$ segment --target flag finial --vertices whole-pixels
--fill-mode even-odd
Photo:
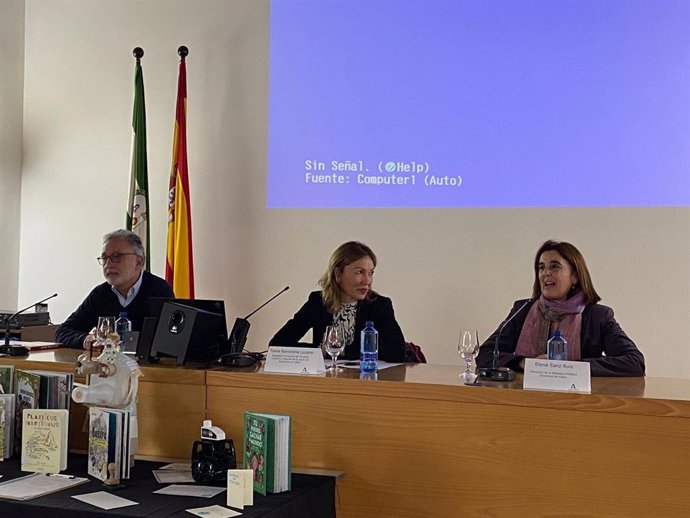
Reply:
[[[185,46],[180,46],[178,49],[178,55],[182,57],[184,59],[188,55],[189,51],[187,47]]]
[[[133,50],[133,55],[137,60],[138,62],[144,55],[144,50],[140,47],[135,47]]]

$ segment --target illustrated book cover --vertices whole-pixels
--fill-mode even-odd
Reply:
[[[69,411],[62,409],[24,409],[22,413],[23,419],[22,425],[21,462],[21,471],[49,473],[58,473],[67,468],[67,462],[69,427]]]
[[[16,394],[0,394],[0,461],[11,457],[13,453],[14,439],[15,407]]]
[[[252,469],[254,490],[263,495],[288,491],[291,486],[291,416],[246,412],[244,422],[243,463],[245,469]]]

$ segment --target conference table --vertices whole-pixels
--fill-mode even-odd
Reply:
[[[152,459],[188,458],[204,417],[210,418],[238,443],[242,436],[244,411],[290,414],[293,418],[292,463],[295,469],[337,470],[346,473],[337,485],[337,517],[342,517],[575,516],[685,516],[690,505],[690,461],[690,380],[661,378],[593,378],[591,394],[523,390],[521,377],[510,383],[485,382],[482,386],[464,386],[459,365],[404,364],[380,371],[375,379],[360,380],[358,369],[316,376],[267,374],[260,368],[244,369],[176,367],[173,362],[142,367],[138,406],[140,433],[139,456]],[[78,351],[60,350],[35,352],[25,359],[0,358],[0,363],[13,362],[17,367],[69,371]],[[73,405],[70,448],[84,449],[85,437],[80,427],[84,409]]]

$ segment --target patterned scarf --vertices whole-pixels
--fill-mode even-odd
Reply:
[[[333,325],[339,325],[343,332],[344,347],[347,347],[353,342],[354,338],[355,320],[356,314],[357,302],[351,303],[343,303],[337,313],[333,317]]]
[[[530,309],[523,325],[516,347],[515,354],[520,356],[532,358],[546,353],[548,339],[552,334],[552,327],[560,330],[562,335],[568,343],[567,352],[568,360],[580,361],[581,357],[581,347],[580,340],[582,312],[586,306],[582,292],[578,291],[575,295],[564,301],[552,301],[545,299],[543,295]]]

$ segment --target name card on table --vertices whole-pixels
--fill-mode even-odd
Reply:
[[[523,382],[523,389],[581,392],[586,393],[591,393],[591,371],[589,362],[569,361],[561,361],[544,359],[526,358]]]
[[[235,469],[227,471],[227,496],[226,503],[228,507],[232,507],[242,509],[246,506],[253,506],[253,477],[254,471],[251,469]]]
[[[320,374],[325,372],[325,365],[322,352],[320,348],[303,347],[269,347],[267,356],[264,367],[264,372],[299,374]]]

